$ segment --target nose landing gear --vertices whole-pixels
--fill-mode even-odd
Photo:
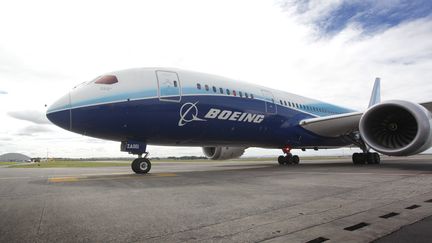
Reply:
[[[279,165],[287,165],[292,164],[296,165],[299,164],[300,160],[299,156],[295,155],[292,155],[290,152],[292,148],[291,147],[287,147],[282,149],[283,153],[284,151],[285,156],[282,155],[278,157],[278,161]]]
[[[121,144],[121,151],[127,152],[130,154],[134,154],[138,155],[138,158],[132,161],[131,168],[135,173],[140,174],[145,174],[149,172],[151,168],[151,163],[149,159],[147,157],[149,153],[147,152],[146,151],[146,144],[144,143],[132,141],[123,141]],[[144,157],[142,156],[144,153]]]

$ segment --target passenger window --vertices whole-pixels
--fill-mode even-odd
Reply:
[[[248,98],[249,98],[248,95],[248,93],[245,93],[245,97]]]
[[[219,88],[220,93],[223,94],[224,93],[223,88]]]
[[[241,91],[239,91],[239,96],[242,97],[243,97],[243,95]]]
[[[201,84],[199,83],[197,83],[197,89],[200,90],[201,90]]]
[[[212,88],[214,93],[218,92],[217,91],[216,87],[214,85]]]
[[[253,99],[254,99],[254,95],[252,94],[250,94],[250,98]]]
[[[299,108],[299,106],[296,102],[295,104],[296,108]]]
[[[236,92],[237,91],[233,90],[233,95],[236,96]]]
[[[177,82],[178,81],[173,81],[174,87],[178,87]]]
[[[110,85],[118,82],[117,77],[113,75],[106,75],[99,77],[95,82],[95,84],[105,84]]]
[[[287,106],[287,103],[284,99],[284,105]]]
[[[206,89],[204,90],[209,91],[209,87],[206,83],[205,88]]]
[[[226,90],[227,95],[230,95],[230,91],[231,90],[227,89]]]

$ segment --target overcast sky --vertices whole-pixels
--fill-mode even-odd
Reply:
[[[428,0],[383,0],[379,1],[365,0],[296,0],[268,0],[168,1],[162,0],[144,1],[19,1],[0,1],[0,154],[8,152],[19,152],[32,156],[48,156],[89,157],[128,156],[119,151],[119,143],[89,138],[65,131],[50,124],[45,118],[46,104],[50,104],[77,84],[92,79],[101,73],[135,67],[158,66],[174,67],[215,74],[283,90],[361,110],[366,108],[375,76],[382,77],[382,99],[404,99],[414,101],[432,100],[432,2]],[[151,156],[202,155],[200,148],[192,149],[150,146]],[[245,155],[277,155],[280,151],[251,149]],[[351,153],[347,150],[337,153]]]

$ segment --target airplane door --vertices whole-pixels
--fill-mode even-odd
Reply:
[[[176,72],[166,71],[156,71],[156,73],[158,84],[158,92],[159,100],[163,101],[180,102],[181,98],[181,92],[180,81]]]
[[[261,90],[265,101],[266,112],[270,114],[275,114],[277,113],[277,109],[274,98],[273,94],[269,91],[265,90]]]

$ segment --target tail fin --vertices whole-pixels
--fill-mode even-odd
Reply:
[[[370,107],[381,102],[381,94],[380,89],[381,91],[380,84],[380,79],[378,76],[375,80],[374,86],[372,92],[369,104],[368,108],[369,107]]]

